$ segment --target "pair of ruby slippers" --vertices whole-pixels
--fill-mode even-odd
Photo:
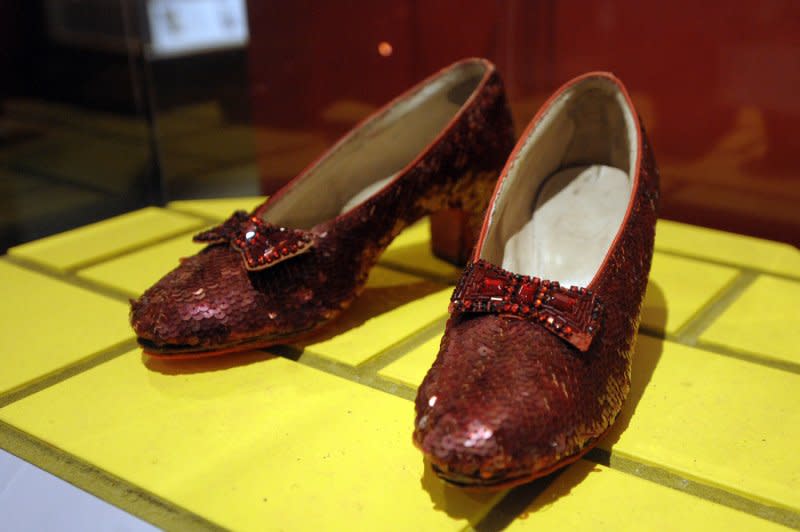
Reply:
[[[449,318],[439,354],[417,393],[414,440],[443,479],[468,487],[506,487],[539,477],[581,457],[610,428],[630,388],[631,355],[652,255],[658,193],[658,174],[646,138],[624,86],[610,73],[588,73],[565,84],[544,104],[514,147],[512,123],[500,78],[491,62],[472,58],[450,66],[400,96],[359,125],[318,160],[250,214],[238,212],[221,225],[194,237],[206,249],[187,259],[132,303],[131,322],[144,349],[155,356],[182,358],[211,355],[298,341],[333,320],[355,300],[380,255],[400,231],[425,215],[433,214],[434,249],[438,255],[469,262],[452,296]],[[457,238],[441,239],[443,219],[434,214],[447,208],[462,212]]]

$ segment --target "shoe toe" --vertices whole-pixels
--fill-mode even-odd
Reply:
[[[157,348],[185,348],[214,346],[230,342],[243,332],[264,328],[263,313],[256,312],[261,294],[254,289],[238,255],[226,247],[216,246],[187,259],[144,293],[140,298],[131,302],[131,323],[142,344]]]
[[[582,358],[563,341],[537,325],[526,321],[491,315],[450,321],[436,361],[420,388],[416,402],[417,414],[415,440],[442,477],[456,483],[470,485],[502,484],[521,477],[534,478],[563,459],[581,450],[592,437],[602,433],[609,423],[600,419],[597,396],[592,401],[587,394],[603,386],[588,381],[590,362]]]

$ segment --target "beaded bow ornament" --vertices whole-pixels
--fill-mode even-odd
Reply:
[[[231,247],[241,253],[247,269],[251,271],[263,270],[283,261],[309,251],[314,245],[314,238],[312,233],[306,231],[290,229],[265,222],[260,217],[248,215],[245,211],[236,211],[231,217],[222,224],[209,230],[200,233],[194,236],[194,242],[206,244],[229,243]]]
[[[570,288],[561,287],[558,282],[511,273],[481,259],[468,265],[451,298],[450,311],[461,313],[494,313],[516,317],[539,323],[551,332],[565,340],[583,352],[587,351],[599,327],[599,321],[602,305],[592,291],[574,286]]]

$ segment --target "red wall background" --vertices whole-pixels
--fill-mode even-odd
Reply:
[[[775,0],[642,2],[633,0],[511,0],[505,1],[403,0],[331,2],[264,0],[249,2],[251,41],[249,52],[250,87],[263,187],[268,193],[298,171],[371,110],[439,68],[465,56],[485,56],[497,63],[506,82],[518,130],[522,130],[546,96],[569,78],[589,70],[612,70],[625,81],[652,137],[663,178],[663,217],[800,244],[800,175],[793,157],[800,152],[800,136],[796,131],[800,115],[800,2]],[[379,53],[380,43],[391,45],[391,55]]]

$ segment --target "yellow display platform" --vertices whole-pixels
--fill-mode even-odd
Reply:
[[[163,209],[150,208],[11,249],[0,261],[4,297],[0,301],[3,367],[0,373],[0,447],[136,515],[167,529],[297,530],[406,529],[424,530],[657,529],[750,530],[800,528],[800,251],[790,246],[664,221],[659,222],[654,262],[634,358],[632,392],[614,428],[594,451],[562,472],[512,490],[491,494],[468,493],[438,481],[411,442],[414,391],[435,357],[447,312],[448,297],[460,270],[430,255],[426,221],[408,229],[394,242],[372,274],[364,294],[332,329],[307,343],[209,360],[168,364],[143,357],[127,324],[128,301],[198,247],[190,242],[191,234],[237,207],[250,209],[259,198],[180,202]]]

